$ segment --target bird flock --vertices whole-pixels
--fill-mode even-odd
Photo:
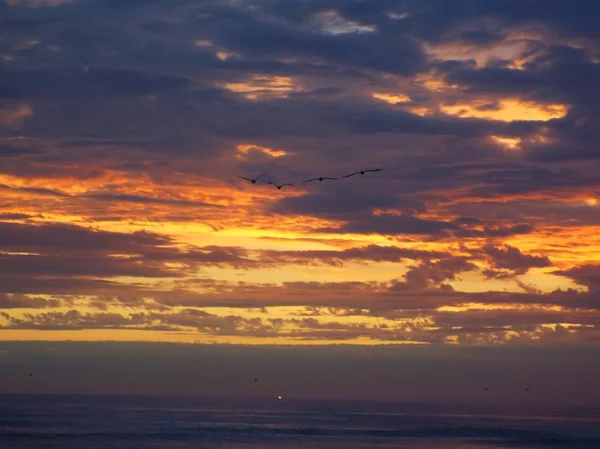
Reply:
[[[330,180],[334,181],[346,178],[349,178],[356,175],[363,175],[369,172],[377,172],[383,170],[381,167],[376,169],[366,169],[362,170],[339,177],[327,177],[321,176],[306,180],[302,181],[302,183],[308,183],[312,182],[317,181],[321,182],[325,180]],[[254,178],[244,177],[246,176],[238,176],[238,177],[251,183],[252,184],[256,184],[259,179],[269,172],[265,172],[260,175]],[[286,186],[295,187],[295,185],[290,183],[277,184],[277,183],[270,181],[266,184],[275,186],[279,190]]]

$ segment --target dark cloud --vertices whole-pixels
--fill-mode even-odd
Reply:
[[[597,100],[598,85],[597,78],[600,71],[600,64],[586,61],[577,61],[556,59],[545,56],[530,63],[528,70],[522,70],[498,67],[472,68],[451,71],[445,76],[448,82],[462,85],[467,92],[483,94],[499,94],[518,95],[524,98],[546,103],[589,104]]]
[[[422,219],[416,216],[410,215],[367,215],[364,220],[354,220],[344,224],[339,228],[324,228],[319,230],[323,232],[369,234],[375,234],[392,235],[403,234],[426,235],[438,235],[445,234],[449,231],[458,229],[458,226],[452,223],[441,221]]]
[[[87,251],[97,251],[108,252],[112,251],[133,252],[149,247],[166,245],[170,243],[169,238],[146,232],[122,233],[92,230],[73,225],[55,224],[28,225],[5,222],[0,222],[0,248],[4,249],[13,248],[21,250],[60,249]]]
[[[83,98],[137,95],[146,95],[171,89],[186,88],[190,82],[184,78],[149,75],[136,70],[118,69],[110,69],[99,67],[90,67],[84,70],[60,70],[16,71],[8,69],[0,69],[0,98],[16,99],[21,98],[65,98],[73,97],[79,99]]]
[[[427,261],[415,266],[411,267],[404,276],[405,280],[401,282],[394,282],[389,289],[390,292],[420,291],[430,289],[437,289],[448,292],[455,290],[448,284],[443,281],[455,280],[457,275],[462,272],[476,270],[477,266],[462,258],[452,257],[433,262]]]
[[[507,343],[530,342],[540,338],[557,341],[570,342],[574,333],[598,335],[597,323],[598,311],[501,310],[469,310],[457,316],[455,312],[398,311],[387,317],[388,321],[356,323],[322,320],[320,315],[296,318],[270,318],[268,313],[261,316],[219,315],[198,309],[186,308],[178,311],[136,312],[125,314],[106,312],[82,313],[77,311],[24,313],[22,318],[7,312],[1,312],[0,317],[6,321],[5,329],[66,330],[101,329],[119,329],[183,332],[195,330],[204,335],[221,336],[273,337],[284,333],[295,338],[304,339],[346,340],[360,338],[370,338],[376,340],[442,343],[451,338],[458,338],[465,343],[473,343],[480,338],[490,342],[499,340]]]
[[[514,222],[528,220],[532,223],[538,223],[551,224],[557,226],[596,226],[600,221],[600,210],[596,207],[591,206],[582,201],[578,202],[569,202],[566,206],[563,201],[552,199],[539,199],[535,199],[506,202],[500,199],[495,201],[459,202],[448,207],[449,212],[455,214],[475,215],[483,219],[493,221],[503,221],[508,220]],[[469,226],[478,227],[477,221]],[[564,213],[567,208],[569,213]]]
[[[342,65],[378,70],[406,75],[412,75],[426,67],[426,59],[417,42],[407,34],[402,35],[397,33],[389,35],[384,32],[354,33],[342,35],[329,35],[293,25],[289,23],[279,23],[253,14],[248,10],[237,10],[221,7],[205,8],[206,17],[198,18],[198,24],[202,27],[206,37],[214,39],[217,43],[240,53],[264,57],[293,56],[320,59]]]
[[[157,277],[177,275],[174,271],[167,268],[163,263],[177,254],[177,249],[161,260],[155,260],[153,252],[160,251],[171,245],[171,239],[147,232],[122,233],[93,230],[71,225],[53,224],[24,224],[0,222],[0,249],[4,251],[0,256],[0,275],[3,290],[9,292],[36,292],[43,293],[45,288],[77,289],[77,283],[89,283],[90,288],[94,288],[95,283],[98,279],[81,279],[81,277],[109,277],[126,276]]]
[[[22,220],[27,219],[35,217],[33,216],[28,214],[16,213],[0,213],[0,220]]]
[[[547,256],[524,255],[518,248],[507,245],[503,247],[498,247],[491,244],[487,244],[483,248],[484,253],[490,257],[493,267],[497,269],[502,269],[509,270],[517,274],[525,274],[531,268],[541,268],[553,265]]]
[[[318,250],[304,251],[262,251],[260,263],[272,262],[276,264],[288,263],[303,264],[321,264],[342,265],[346,261],[381,262],[398,262],[404,259],[408,259],[419,260],[433,258],[440,258],[448,255],[446,253],[437,251],[428,251],[400,248],[391,246],[387,247],[375,245],[371,245],[359,248],[355,248],[339,251]]]
[[[7,288],[4,279],[14,277],[14,281],[21,277],[30,278],[30,286],[41,290],[42,286],[54,277],[61,278],[65,287],[69,286],[70,279],[77,278],[81,276],[108,277],[128,276],[139,277],[157,277],[178,276],[177,271],[171,270],[159,263],[142,263],[144,257],[134,257],[130,260],[107,257],[93,257],[93,252],[86,254],[72,256],[64,255],[20,255],[4,254],[0,255],[0,265],[3,288]],[[41,285],[36,281],[41,279]]]
[[[129,315],[108,312],[82,313],[76,310],[70,310],[66,312],[45,312],[36,314],[26,313],[23,318],[14,317],[6,313],[0,315],[9,322],[5,329],[67,330],[100,329],[135,329],[161,331],[176,331],[188,328],[192,328],[204,333],[209,333],[215,335],[246,335],[256,337],[271,336],[278,327],[272,320],[264,320],[260,318],[246,318],[236,315],[220,316],[194,309],[185,309],[178,312],[170,313],[133,313]]]
[[[221,209],[224,207],[222,206],[201,202],[197,202],[184,200],[156,198],[127,194],[89,194],[84,197],[104,201],[108,201],[117,203],[126,202],[145,204],[159,204],[175,206],[196,207],[203,207]]]
[[[472,181],[481,185],[470,190],[470,194],[482,198],[498,197],[508,195],[528,194],[536,192],[551,192],[560,189],[579,188],[596,186],[600,181],[597,175],[589,175],[577,168],[560,168],[556,170],[539,167],[516,167],[509,169],[493,169],[473,176]]]
[[[289,197],[281,199],[270,209],[276,213],[287,214],[291,213],[316,216],[329,219],[346,217],[371,211],[375,209],[399,209],[408,213],[413,212],[425,212],[426,206],[424,202],[401,196],[392,192],[361,192],[360,187],[356,186],[339,185],[329,189],[296,197]]]
[[[558,275],[567,277],[579,284],[588,287],[590,291],[595,294],[600,288],[600,266],[598,265],[587,264],[564,270],[558,270],[552,273]]]
[[[459,35],[464,42],[474,44],[481,46],[485,46],[499,42],[503,41],[506,37],[506,33],[503,33],[497,30],[490,30],[481,29],[477,30],[468,30],[464,31]]]
[[[61,306],[61,301],[54,299],[48,299],[37,297],[26,297],[22,295],[9,295],[0,292],[0,309],[31,309],[57,307]]]
[[[0,157],[5,157],[24,156],[38,154],[42,151],[32,148],[14,147],[0,144]]]

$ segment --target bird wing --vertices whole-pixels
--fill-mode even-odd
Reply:
[[[380,167],[379,169],[375,169],[363,170],[366,172],[377,172],[382,170]]]
[[[265,172],[263,173],[259,176],[256,178],[254,179],[257,180],[269,172]]]
[[[357,172],[347,175],[346,175],[341,178],[347,178],[355,175],[360,173],[361,172]]]
[[[315,178],[311,179],[308,180],[304,181],[303,182],[305,183],[315,181],[319,179],[320,178]]]
[[[328,177],[323,177],[324,181],[325,179],[332,180],[337,180],[340,178]]]
[[[240,178],[251,182],[252,180],[246,177],[241,176],[237,176]]]

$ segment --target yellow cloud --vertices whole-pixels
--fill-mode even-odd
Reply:
[[[514,138],[495,136],[491,136],[492,139],[497,143],[509,150],[514,150],[519,149],[521,143],[521,139],[519,138]]]
[[[565,105],[558,104],[546,105],[542,105],[531,102],[520,101],[515,99],[500,100],[497,108],[491,109],[484,109],[486,101],[479,101],[454,105],[441,105],[440,108],[444,113],[457,116],[463,118],[482,118],[507,122],[518,121],[547,121],[553,119],[564,117],[567,113],[568,109]]]
[[[275,157],[279,157],[284,156],[288,153],[283,150],[273,149],[266,147],[262,147],[257,145],[247,144],[241,144],[236,147],[240,153],[246,154],[252,150],[261,152],[270,156]]]
[[[384,101],[391,104],[410,102],[411,98],[403,94],[399,94],[377,93],[373,93],[372,96],[373,98]]]
[[[507,303],[499,303],[491,304],[470,302],[455,306],[442,306],[435,309],[440,312],[454,312],[456,313],[474,310],[494,311],[497,310],[511,310],[534,311],[541,311],[562,312],[568,310],[565,308],[557,305],[535,304]]]
[[[291,92],[296,90],[293,79],[290,77],[254,74],[245,81],[226,83],[222,86],[232,92],[239,93],[249,99],[274,98],[285,98]]]

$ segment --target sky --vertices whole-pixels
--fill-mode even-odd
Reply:
[[[224,344],[262,347],[266,354],[275,347],[311,346],[354,345],[359,360],[365,346],[385,345],[446,348],[503,345],[522,355],[531,348],[597,352],[600,339],[600,105],[600,5],[590,1],[354,0],[143,0],[0,0],[0,341],[60,341]],[[337,177],[375,167],[383,170],[333,181],[301,182],[317,176]],[[268,171],[255,185],[242,180]],[[295,184],[279,190],[266,182]]]

